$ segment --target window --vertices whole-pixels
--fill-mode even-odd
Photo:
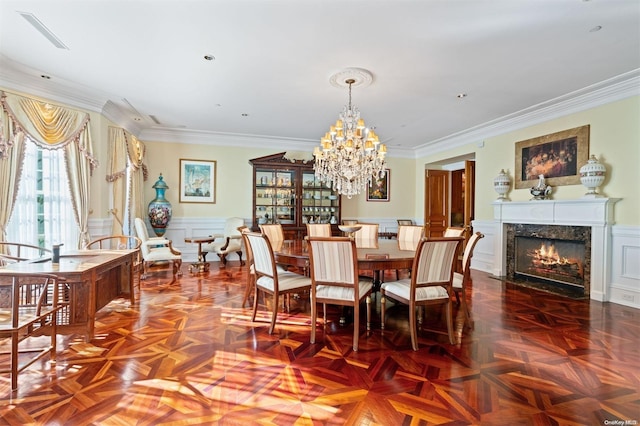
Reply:
[[[26,142],[25,158],[17,198],[7,230],[8,241],[14,241],[49,248],[54,244],[63,243],[68,251],[77,248],[79,237],[79,231],[73,208],[69,191],[69,184],[65,168],[64,149],[50,150],[41,148],[31,141]]]

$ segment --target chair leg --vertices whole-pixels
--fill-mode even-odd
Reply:
[[[409,324],[412,346],[413,350],[416,351],[418,350],[417,340],[417,336],[416,313],[416,306],[409,306]]]
[[[255,284],[255,275],[251,273],[249,273],[246,285],[243,299],[242,304],[242,308],[244,308],[247,301],[251,292],[252,291]]]
[[[355,301],[354,306],[354,311],[353,316],[354,314],[353,329],[354,327],[353,336],[353,351],[356,352],[358,351],[359,333],[359,305],[360,305],[359,301]]]
[[[242,251],[238,251],[236,252],[239,257],[241,266],[243,266],[245,263],[242,258]]]
[[[456,344],[456,340],[453,331],[452,309],[452,304],[451,300],[449,300],[446,305],[446,310],[445,308],[447,319],[446,317],[448,335],[451,344],[454,345]]]
[[[277,319],[279,294],[275,292],[274,291],[273,298],[273,303],[271,324],[268,332],[269,334],[273,334],[275,328],[275,324]]]
[[[317,305],[315,302],[315,300],[311,300],[311,328],[310,343],[313,344],[316,342],[316,332],[317,312]]]
[[[259,290],[256,283],[254,287],[254,296],[253,307],[252,318],[252,322],[255,322],[256,317],[257,313],[258,301]]]
[[[381,296],[380,300],[381,308],[381,329],[384,330],[385,326],[385,322],[386,304],[386,300],[385,293],[384,289],[381,289]]]
[[[367,331],[370,331],[371,329],[371,325],[370,321],[371,315],[371,295],[368,295],[366,298],[367,316],[367,320],[366,325]]]

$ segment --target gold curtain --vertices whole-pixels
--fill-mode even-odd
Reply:
[[[21,130],[10,117],[4,105],[5,97],[4,93],[1,93],[0,100],[0,180],[2,183],[0,186],[0,242],[6,241],[6,227],[10,219],[12,213],[18,190],[18,185],[21,176],[25,150],[24,138],[24,134]]]
[[[146,150],[144,143],[123,129],[109,126],[109,142],[110,146],[109,169],[106,180],[113,183],[113,207],[109,211],[115,218],[112,228],[113,235],[128,233],[133,236],[133,221],[135,217],[144,217],[143,182],[147,180],[147,168],[144,163]],[[129,178],[127,182],[127,167],[130,171]],[[125,197],[129,194],[128,199]]]
[[[2,92],[1,98],[2,106],[2,123],[0,127],[0,161],[7,162],[10,169],[16,171],[22,167],[22,158],[11,156],[9,152],[17,139],[26,135],[39,146],[46,149],[65,149],[68,176],[74,212],[80,230],[79,249],[91,240],[88,230],[89,200],[89,179],[98,162],[93,156],[89,122],[89,114],[14,94]]]

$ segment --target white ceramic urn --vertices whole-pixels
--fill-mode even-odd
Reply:
[[[604,182],[606,175],[606,167],[599,162],[595,155],[591,155],[587,163],[580,168],[580,182],[588,189],[587,193],[582,198],[596,198],[603,196],[597,193],[597,188]]]
[[[493,181],[494,189],[498,194],[499,196],[496,201],[507,201],[509,200],[506,195],[509,192],[511,180],[503,169],[501,169],[500,173],[495,177]]]

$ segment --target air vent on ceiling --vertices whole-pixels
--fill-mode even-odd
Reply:
[[[28,12],[22,12],[18,11],[19,14],[55,46],[58,48],[63,49],[69,50],[69,48],[50,30],[34,15]]]
[[[155,115],[149,115],[149,116],[153,122],[157,124],[157,125],[161,125],[162,124],[157,118]]]

